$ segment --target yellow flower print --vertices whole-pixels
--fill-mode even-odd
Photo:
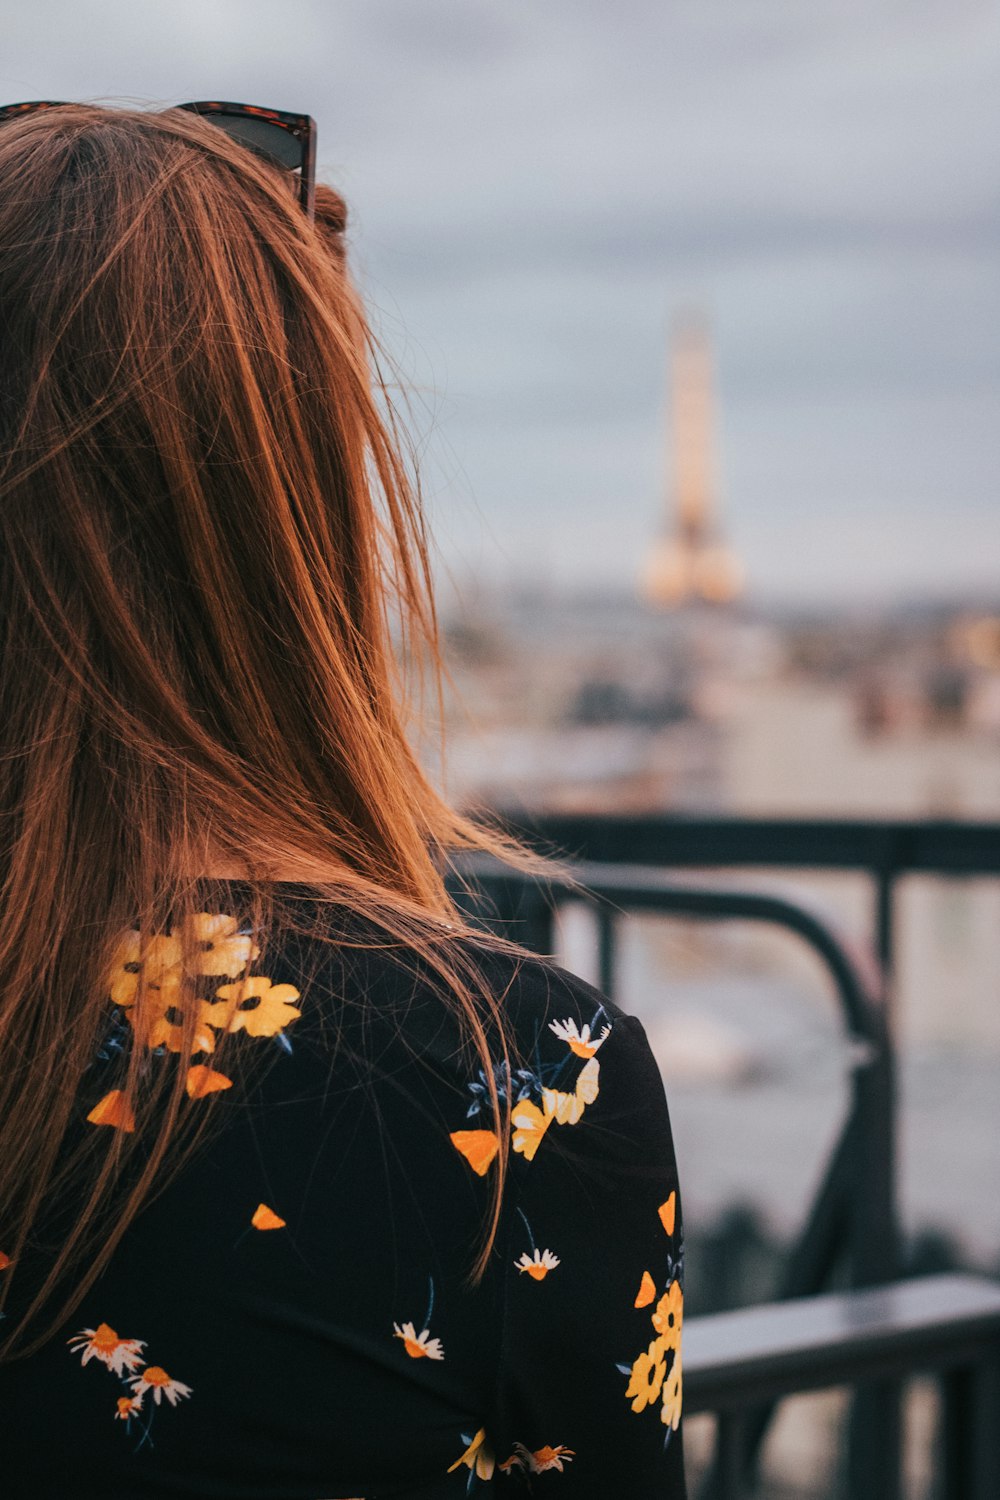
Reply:
[[[86,1117],[88,1122],[100,1125],[108,1125],[128,1133],[135,1132],[135,1116],[127,1103],[124,1091],[116,1089],[103,1096]]]
[[[673,1235],[675,1226],[676,1202],[676,1191],[671,1191],[667,1201],[658,1208],[658,1214],[665,1231],[669,1235]]]
[[[116,1419],[127,1421],[132,1416],[141,1411],[141,1397],[119,1397],[116,1404],[117,1408],[115,1414]]]
[[[677,1348],[672,1367],[663,1388],[663,1402],[661,1412],[661,1421],[676,1431],[681,1420],[682,1406],[682,1366],[681,1351]]]
[[[429,1338],[429,1330],[425,1329],[418,1335],[412,1322],[407,1322],[401,1325],[394,1323],[394,1336],[403,1340],[405,1350],[411,1358],[427,1357],[441,1361],[445,1355],[439,1338]]]
[[[232,1080],[222,1073],[202,1064],[190,1066],[187,1072],[185,1087],[190,1098],[198,1098],[214,1092],[222,1091],[232,1087]]]
[[[122,1377],[143,1364],[142,1350],[146,1347],[144,1341],[133,1339],[121,1339],[113,1328],[102,1322],[96,1329],[86,1328],[67,1341],[72,1352],[82,1354],[81,1365],[86,1365],[90,1359],[97,1359],[113,1373]]]
[[[247,964],[259,956],[260,950],[250,937],[238,934],[238,922],[233,916],[222,914],[198,913],[186,918],[180,930],[174,928],[172,936],[184,936],[187,947],[198,949],[192,967],[193,974],[235,977],[243,971]]]
[[[545,1114],[553,1118],[560,1124],[576,1124],[584,1113],[585,1106],[575,1093],[568,1093],[550,1089],[542,1089],[542,1104]]]
[[[657,1400],[660,1394],[666,1372],[665,1355],[667,1351],[665,1340],[661,1337],[650,1343],[648,1350],[638,1356],[632,1366],[629,1383],[625,1393],[626,1399],[631,1399],[633,1412],[638,1413]]]
[[[148,1366],[129,1381],[136,1399],[140,1400],[147,1391],[151,1391],[154,1402],[159,1405],[164,1396],[172,1407],[179,1399],[190,1396],[191,1388],[180,1382],[172,1379],[161,1366]]]
[[[525,1100],[515,1104],[510,1115],[513,1129],[512,1148],[515,1153],[523,1154],[527,1161],[532,1161],[543,1138],[554,1116],[550,1113],[545,1115],[531,1100]]]
[[[499,1138],[494,1130],[462,1130],[451,1132],[449,1138],[455,1147],[478,1175],[483,1176],[496,1156],[500,1145]]]
[[[487,1440],[485,1428],[481,1428],[476,1433],[460,1458],[448,1468],[447,1473],[452,1472],[464,1463],[476,1477],[487,1481],[493,1477],[495,1466],[495,1456]]]
[[[531,1451],[522,1444],[514,1442],[514,1454],[498,1467],[507,1471],[516,1466],[532,1474],[536,1474],[552,1469],[564,1472],[564,1464],[571,1462],[575,1455],[574,1451],[563,1445],[551,1446],[546,1445],[537,1450]]]
[[[251,1225],[259,1231],[273,1230],[286,1227],[286,1221],[275,1213],[272,1209],[262,1202],[258,1206],[251,1218]]]
[[[634,1307],[639,1308],[649,1305],[655,1299],[655,1282],[648,1271],[644,1271],[642,1277],[639,1290],[634,1303]]]
[[[560,1124],[576,1124],[582,1116],[587,1106],[595,1101],[599,1092],[600,1063],[592,1057],[581,1070],[573,1093],[566,1093],[550,1089],[542,1089],[543,1108],[547,1114],[552,1114]]]
[[[183,1048],[183,1028],[181,1024],[170,1019],[171,1007],[166,1005],[159,1014],[153,1016],[142,1040],[150,1049],[165,1045],[171,1052],[180,1053]],[[200,1020],[196,1024],[189,1050],[190,1054],[202,1052],[209,1053],[215,1049],[215,1037],[210,1027]],[[135,1010],[129,1011],[129,1019],[137,1036],[138,1032]]]
[[[301,1016],[301,1011],[292,1003],[301,997],[299,991],[290,984],[272,984],[271,980],[263,976],[253,976],[241,981],[221,986],[215,991],[220,1003],[204,1004],[201,1017],[217,1029],[234,1032],[242,1030],[255,1037],[274,1036]],[[255,1000],[257,1005],[246,1003]]]
[[[611,1031],[610,1025],[606,1025],[596,1039],[592,1038],[590,1024],[585,1024],[581,1029],[575,1020],[570,1018],[563,1021],[549,1022],[549,1029],[558,1037],[566,1042],[571,1051],[582,1058],[590,1058],[595,1054],[607,1039]]]
[[[541,1251],[536,1247],[532,1257],[525,1251],[514,1263],[519,1271],[526,1272],[534,1279],[540,1281],[552,1270],[559,1266],[560,1260],[554,1253],[547,1249]]]
[[[683,1316],[683,1293],[678,1281],[674,1280],[659,1301],[652,1315],[652,1322],[654,1327],[664,1340],[666,1348],[678,1349],[680,1344]]]
[[[161,934],[151,936],[144,954],[140,951],[140,933],[133,928],[124,935],[112,960],[109,982],[110,999],[125,1009],[134,1003],[141,973],[146,983],[147,990],[176,991],[182,979],[180,942],[174,937]]]
[[[553,1120],[560,1124],[574,1124],[579,1121],[588,1105],[598,1097],[599,1089],[600,1063],[591,1057],[582,1068],[572,1093],[547,1088],[542,1090],[542,1109],[529,1100],[524,1100],[515,1105],[511,1113],[513,1131],[512,1146],[516,1153],[523,1154],[528,1161],[533,1159],[546,1131]]]
[[[584,1065],[577,1079],[575,1094],[578,1100],[588,1106],[594,1102],[598,1096],[599,1088],[600,1065],[596,1060],[592,1059]]]

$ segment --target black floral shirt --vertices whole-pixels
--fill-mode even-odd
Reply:
[[[190,1098],[216,1093],[217,1122],[196,1154],[129,1227],[112,1260],[63,1331],[32,1356],[0,1367],[0,1471],[7,1500],[50,1500],[200,1496],[242,1500],[338,1500],[342,1497],[503,1500],[504,1495],[683,1500],[681,1441],[683,1245],[675,1160],[661,1079],[641,1027],[586,984],[540,959],[517,960],[474,944],[477,964],[504,1002],[521,1057],[510,1070],[496,1059],[493,1082],[511,1104],[510,1166],[498,1235],[485,1278],[470,1286],[498,1150],[486,1075],[437,990],[397,953],[334,948],[308,955],[306,939],[267,953],[267,974],[257,973],[255,944],[224,909],[198,917],[204,987],[196,1051],[186,1062]],[[140,1043],[167,1061],[181,1041],[169,1000],[181,946],[169,933],[142,960],[164,999],[139,1037],[131,1013],[139,965],[135,936],[127,933],[110,983],[110,1030],[79,1113],[81,1130],[134,1128],[116,1084],[123,1048]],[[268,1066],[240,1081],[212,1065],[221,1032],[242,1034],[226,1046],[268,1050]],[[250,959],[250,981],[233,981]]]

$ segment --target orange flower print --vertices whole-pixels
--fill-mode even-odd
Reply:
[[[141,1397],[118,1397],[116,1405],[115,1419],[127,1421],[134,1415],[138,1414],[141,1410]]]
[[[149,1390],[152,1394],[152,1398],[158,1406],[161,1401],[161,1397],[165,1397],[171,1406],[175,1406],[179,1399],[190,1396],[191,1388],[181,1382],[171,1379],[162,1367],[150,1365],[131,1379],[129,1383],[133,1390],[135,1398],[141,1401],[142,1396]]]
[[[180,1053],[184,1048],[183,1027],[179,1020],[173,1020],[170,1016],[179,1015],[179,1011],[167,1005],[161,1011],[150,1018],[145,1028],[145,1035],[140,1038],[148,1048],[164,1046],[171,1052]],[[190,1054],[202,1052],[209,1053],[215,1049],[215,1037],[210,1027],[200,1020],[196,1023],[189,1049]],[[128,1013],[134,1031],[138,1034],[138,1025],[135,1009]]]
[[[550,1113],[545,1115],[531,1100],[524,1100],[514,1105],[511,1114],[513,1132],[512,1139],[512,1148],[515,1153],[522,1154],[529,1163],[533,1159],[554,1116]]]
[[[634,1307],[639,1308],[647,1306],[654,1300],[656,1293],[654,1280],[648,1271],[644,1271],[642,1277],[639,1290],[635,1298]]]
[[[679,1427],[682,1411],[682,1365],[681,1352],[679,1347],[675,1354],[671,1371],[663,1387],[663,1402],[661,1412],[661,1421],[675,1431]]]
[[[113,958],[109,979],[109,993],[113,1003],[126,1009],[134,1003],[141,974],[147,989],[167,994],[178,989],[182,978],[180,942],[174,937],[160,934],[151,937],[143,954],[140,948],[140,933],[136,930],[129,930],[124,935]]]
[[[11,1257],[10,1257],[4,1253],[0,1252],[0,1271],[7,1269],[12,1263]]]
[[[582,1116],[586,1107],[595,1101],[599,1092],[600,1063],[592,1057],[579,1072],[574,1092],[568,1093],[547,1089],[542,1089],[542,1100],[545,1113],[554,1115],[559,1124],[576,1124]]]
[[[401,1325],[394,1323],[394,1336],[403,1340],[405,1350],[411,1358],[427,1357],[441,1361],[445,1355],[439,1338],[429,1338],[429,1330],[425,1328],[418,1336],[412,1322],[407,1322]]]
[[[478,1129],[476,1130],[462,1130],[451,1132],[449,1138],[454,1146],[465,1158],[476,1173],[481,1176],[485,1174],[498,1152],[500,1143],[495,1131]]]
[[[515,1442],[513,1455],[498,1467],[507,1471],[516,1466],[532,1474],[538,1474],[551,1469],[563,1472],[565,1464],[571,1462],[575,1452],[564,1445],[552,1446],[544,1446],[537,1450],[531,1451],[522,1444]]]
[[[274,1036],[301,1016],[301,1011],[292,1003],[300,998],[300,992],[290,984],[273,984],[269,977],[253,976],[244,980],[221,986],[215,992],[220,1003],[203,1005],[202,1016],[213,1028],[233,1032],[243,1030],[253,1037]]]
[[[457,1461],[450,1466],[446,1472],[450,1473],[464,1464],[469,1468],[471,1475],[484,1480],[492,1479],[496,1463],[494,1454],[487,1440],[485,1428],[480,1428],[470,1440],[462,1433],[462,1440],[468,1443],[466,1450]]]
[[[549,1029],[558,1037],[566,1042],[572,1052],[584,1059],[592,1057],[607,1039],[611,1031],[610,1025],[604,1026],[598,1038],[592,1038],[590,1024],[579,1027],[576,1021],[570,1018],[563,1021],[549,1022]]]
[[[191,1098],[199,1098],[211,1093],[225,1090],[232,1087],[232,1080],[224,1074],[205,1065],[192,1065],[188,1070],[185,1085],[186,1091]]]
[[[261,1231],[273,1230],[286,1227],[286,1221],[275,1213],[275,1212],[262,1202],[258,1206],[251,1218],[251,1223],[254,1228]]]
[[[532,1279],[542,1281],[549,1272],[559,1266],[561,1260],[548,1249],[542,1250],[535,1248],[532,1257],[525,1251],[514,1263],[520,1272],[527,1272]]]
[[[653,1326],[662,1337],[666,1348],[677,1350],[680,1345],[683,1315],[683,1293],[678,1281],[674,1280],[659,1301],[652,1315]]]
[[[100,1125],[108,1125],[128,1133],[135,1132],[135,1120],[133,1112],[127,1103],[124,1091],[116,1089],[106,1094],[102,1098],[87,1115],[88,1122]]]
[[[626,1399],[631,1399],[633,1412],[638,1413],[657,1400],[660,1394],[666,1372],[666,1344],[662,1337],[651,1342],[646,1352],[640,1354],[632,1365],[629,1383],[625,1393]]]
[[[172,935],[186,939],[187,946],[198,950],[192,965],[193,974],[235,977],[245,970],[247,964],[259,956],[260,950],[250,937],[238,933],[238,921],[233,916],[222,914],[197,913],[185,919],[180,932],[175,928]]]
[[[676,1204],[676,1191],[672,1191],[665,1203],[660,1206],[658,1213],[667,1235],[673,1235],[675,1226]]]
[[[96,1329],[86,1328],[66,1341],[73,1352],[82,1354],[82,1366],[92,1359],[97,1359],[113,1373],[121,1377],[131,1373],[143,1363],[142,1351],[145,1347],[145,1342],[137,1339],[122,1339],[108,1324],[101,1322]]]

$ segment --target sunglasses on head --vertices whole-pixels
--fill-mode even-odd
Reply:
[[[198,101],[173,106],[203,116],[259,156],[298,175],[299,202],[309,218],[314,216],[316,127],[312,117],[240,103],[217,101]],[[64,101],[32,101],[0,107],[0,123],[37,110],[64,107]]]

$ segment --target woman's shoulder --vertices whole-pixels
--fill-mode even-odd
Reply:
[[[371,1035],[383,1029],[447,1034],[455,1024],[463,1032],[475,1015],[487,1035],[502,1034],[516,1053],[548,1051],[553,1042],[562,1043],[579,1059],[591,1058],[615,1030],[642,1037],[642,1026],[585,979],[547,958],[465,928],[449,934],[436,928],[426,946],[389,936],[369,922],[354,918],[334,932],[280,946],[273,966],[295,969],[293,977],[320,1016],[337,1021],[339,1031],[355,1022]]]
[[[301,993],[302,1018],[295,1028],[302,1042],[311,1037],[313,1054],[339,1058],[343,1071],[368,1086],[374,1079],[446,1101],[450,1132],[477,1131],[492,1119],[492,1100],[508,1097],[513,1116],[514,1152],[529,1159],[549,1125],[575,1123],[585,1114],[609,1124],[647,1109],[665,1115],[663,1083],[642,1026],[590,983],[552,960],[467,930],[435,938],[431,954],[354,922],[349,936],[299,945],[292,980]]]

